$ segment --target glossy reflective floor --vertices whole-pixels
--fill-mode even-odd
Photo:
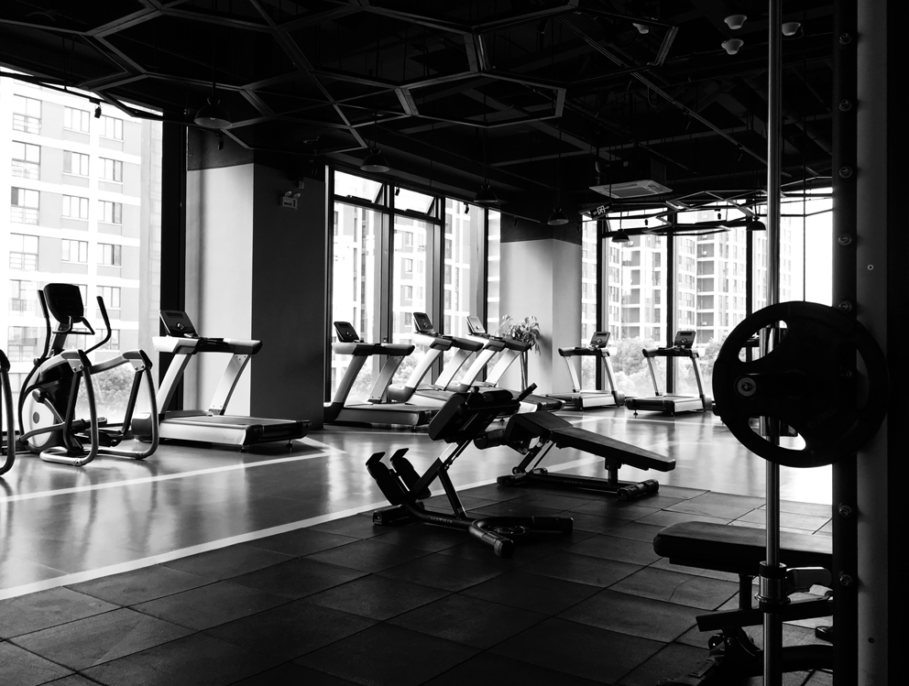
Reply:
[[[430,527],[431,537],[374,527],[361,514],[386,503],[363,465],[370,454],[406,448],[418,471],[429,465],[441,448],[422,433],[341,428],[314,433],[291,448],[272,446],[247,452],[167,444],[145,463],[102,458],[83,469],[52,465],[24,455],[1,482],[0,665],[18,666],[22,684],[45,684],[75,672],[65,683],[235,683],[261,672],[272,675],[244,683],[383,683],[423,683],[461,665],[460,677],[472,680],[488,666],[510,666],[536,684],[518,643],[501,649],[526,628],[529,649],[551,630],[575,632],[611,630],[594,610],[608,600],[621,606],[627,588],[610,589],[623,575],[549,612],[546,598],[565,596],[562,590],[540,588],[523,601],[534,616],[506,622],[516,633],[484,639],[443,636],[445,657],[407,677],[393,670],[376,679],[361,645],[360,667],[348,672],[338,667],[355,644],[376,641],[376,649],[416,636],[441,636],[430,611],[412,616],[419,606],[437,604],[440,623],[469,621],[461,615],[486,617],[491,608],[472,606],[495,601],[495,583],[478,595],[467,590],[547,555],[554,570],[561,554],[592,536],[606,536],[595,548],[571,550],[575,566],[595,568],[615,553],[595,553],[635,540],[634,573],[663,568],[647,543],[661,525],[696,516],[761,526],[765,463],[746,452],[712,414],[690,414],[671,418],[619,409],[563,415],[581,427],[669,455],[676,459],[677,469],[664,475],[623,468],[623,479],[658,478],[661,495],[638,502],[619,517],[622,526],[635,524],[616,537],[606,534],[615,525],[612,501],[596,496],[486,487],[511,469],[518,455],[507,448],[467,451],[449,472],[459,489],[481,486],[463,499],[469,508],[495,510],[510,501],[543,513],[571,512],[577,531],[566,545],[541,547],[501,562],[456,532]],[[201,681],[175,676],[173,665],[192,665],[192,655],[215,654],[231,642],[231,624],[248,615],[296,626],[293,613],[305,610],[325,635],[282,653]],[[790,505],[782,521],[787,528],[826,535],[830,469],[782,469],[783,499],[820,506]],[[686,627],[619,675],[618,668],[601,674],[552,664],[539,666],[573,675],[577,683],[640,683],[629,676],[654,655],[703,643],[695,630],[687,644],[672,640],[689,631],[693,618]],[[596,476],[601,468],[598,459],[570,450],[551,452],[545,467]],[[306,587],[289,593],[225,581],[275,566],[272,573]],[[739,495],[733,513],[703,498],[705,492]],[[114,642],[108,651],[85,643],[94,631]],[[356,543],[375,539],[398,548],[358,551]],[[387,598],[394,607],[377,613],[365,599]],[[77,647],[62,626],[79,624]],[[590,585],[591,579],[571,579],[556,574],[564,583]],[[477,564],[485,570],[478,578],[462,569]],[[293,604],[319,592],[322,602]],[[412,650],[432,653],[434,642],[418,645]],[[710,607],[727,602],[735,589]],[[332,579],[310,585],[311,577]],[[483,562],[450,562],[449,557]],[[257,647],[241,644],[261,658]]]

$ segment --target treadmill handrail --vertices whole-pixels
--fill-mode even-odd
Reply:
[[[257,354],[262,349],[262,342],[257,340],[234,339],[226,338],[195,338],[164,336],[156,336],[152,338],[155,349],[159,352],[189,355],[212,352],[251,355]]]

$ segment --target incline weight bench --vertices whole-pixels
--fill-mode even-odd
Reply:
[[[490,423],[499,417],[512,415],[517,411],[524,396],[532,391],[533,385],[516,398],[511,391],[500,389],[454,393],[428,425],[430,439],[444,441],[450,445],[430,466],[421,477],[405,456],[407,448],[398,450],[390,457],[391,469],[381,462],[384,452],[374,453],[367,462],[368,470],[392,506],[373,512],[373,524],[381,525],[417,521],[467,530],[472,536],[493,547],[497,555],[508,558],[513,554],[514,544],[512,538],[533,533],[566,534],[572,531],[573,519],[561,517],[487,517],[472,519],[467,515],[448,473],[452,464],[474,440],[484,435]],[[429,487],[436,479],[440,481],[454,513],[450,514],[428,511],[421,501],[431,497]]]
[[[498,483],[504,485],[518,485],[534,483],[560,487],[592,490],[615,494],[622,500],[633,499],[659,491],[659,483],[652,479],[639,482],[620,481],[618,477],[619,468],[625,464],[642,470],[671,471],[676,467],[674,459],[574,426],[564,419],[550,413],[538,412],[513,416],[503,430],[489,434],[488,439],[479,441],[477,447],[490,447],[494,445],[508,445],[524,455],[520,463],[512,469],[512,475],[498,477]],[[607,474],[606,478],[550,473],[544,468],[536,467],[553,447],[577,449],[603,458]]]
[[[756,626],[762,624],[764,613],[752,603],[752,580],[760,574],[760,564],[766,557],[765,530],[703,522],[684,522],[669,526],[658,533],[653,542],[654,551],[674,564],[737,574],[739,578],[739,608],[701,615],[696,618],[700,631],[720,631],[707,643],[711,649],[710,656],[693,671],[676,678],[660,681],[663,686],[706,686],[710,684],[722,684],[733,675],[755,676],[762,673],[763,653],[743,630],[744,626]],[[813,585],[831,586],[832,540],[828,537],[781,532],[781,560],[789,570],[784,582],[786,595],[807,590]],[[785,671],[816,669],[821,666],[832,667],[833,647],[828,645],[808,645],[783,648]],[[789,621],[828,616],[832,614],[832,598],[829,594],[824,597],[790,601],[782,611],[782,621]]]

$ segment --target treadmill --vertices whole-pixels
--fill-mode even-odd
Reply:
[[[237,383],[251,356],[259,352],[262,346],[262,341],[199,337],[186,312],[163,309],[160,314],[167,336],[152,337],[156,351],[175,355],[157,392],[160,438],[196,442],[235,445],[243,448],[255,444],[274,442],[287,442],[304,437],[309,429],[308,420],[272,419],[226,415],[225,411]],[[167,410],[186,368],[193,356],[202,353],[226,353],[231,356],[207,410]]]
[[[462,378],[460,384],[454,384],[454,390],[467,391],[473,387],[485,389],[498,387],[498,381],[512,363],[533,346],[531,342],[496,336],[488,333],[479,318],[475,316],[467,316],[467,324],[470,338],[486,342],[483,349],[477,354],[474,362]],[[552,412],[563,408],[563,400],[551,395],[547,396],[532,394],[523,395],[520,402],[519,413],[531,412],[541,410]],[[485,381],[475,379],[496,353],[502,354]],[[510,391],[515,398],[520,394]]]
[[[481,351],[485,346],[485,341],[470,337],[458,337],[441,334],[436,331],[430,318],[426,313],[413,312],[414,333],[411,338],[414,343],[428,348],[417,369],[404,386],[391,392],[392,397],[416,395],[419,403],[441,408],[456,391],[460,384],[454,383],[454,378],[466,363],[473,353]],[[448,348],[456,350],[434,383],[422,386],[418,385],[429,368],[429,366]],[[422,372],[417,379],[417,372]]]
[[[703,412],[711,409],[713,400],[705,395],[698,353],[693,347],[696,336],[696,330],[678,330],[671,347],[642,349],[642,353],[647,361],[655,391],[655,395],[651,397],[628,398],[625,405],[637,414],[638,410],[661,412],[670,416],[685,412]],[[661,393],[653,360],[658,357],[687,358],[692,364],[698,391],[698,396]]]
[[[624,395],[616,389],[614,374],[607,346],[611,335],[609,331],[594,332],[588,345],[583,346],[559,348],[559,353],[565,360],[568,367],[572,382],[572,393],[555,393],[550,395],[563,401],[568,408],[580,410],[607,407],[619,407],[625,404],[626,400]],[[602,361],[609,390],[586,390],[582,388],[578,373],[575,366],[572,362],[573,357],[593,356]]]
[[[331,345],[336,354],[353,356],[336,390],[332,401],[324,404],[324,423],[357,423],[398,425],[415,427],[427,424],[437,412],[439,408],[405,402],[391,397],[394,393],[389,393],[391,380],[404,358],[414,351],[414,344],[369,343],[362,341],[351,323],[337,320],[334,325],[338,340]],[[374,355],[386,355],[386,361],[373,385],[366,403],[347,404],[347,398],[363,365]]]

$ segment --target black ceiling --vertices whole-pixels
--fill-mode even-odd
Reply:
[[[470,198],[487,176],[506,209],[551,207],[560,191],[562,206],[590,206],[603,199],[588,186],[651,177],[672,189],[675,196],[711,189],[751,189],[766,185],[767,2],[754,0],[347,0],[121,0],[101,2],[6,0],[0,4],[0,64],[42,77],[45,83],[80,87],[113,104],[132,101],[191,124],[194,112],[210,97],[213,80],[234,124],[226,133],[242,146],[358,165],[375,141],[392,164],[391,176]],[[787,0],[784,21],[799,21],[801,28],[783,42],[783,182],[829,175],[831,162],[832,3],[819,0]],[[748,16],[743,28],[732,32],[723,19],[737,12]],[[745,42],[738,54],[728,55],[720,43],[733,36]]]

